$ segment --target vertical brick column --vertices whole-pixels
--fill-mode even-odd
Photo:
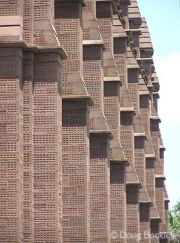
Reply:
[[[169,205],[169,201],[165,200],[165,220],[167,227],[168,225],[168,217]]]
[[[170,241],[167,239],[161,238],[160,241],[160,243],[168,243]]]
[[[104,82],[104,113],[107,120],[108,125],[114,135],[114,139],[110,141],[110,204],[111,211],[110,217],[111,241],[116,242],[126,242],[126,239],[121,239],[119,233],[121,232],[126,232],[126,222],[124,219],[126,216],[126,182],[125,178],[126,168],[126,162],[124,160],[124,156],[120,142],[120,88],[121,82],[119,76],[118,69],[115,62],[114,55],[113,38],[112,7],[112,3],[105,1],[96,1],[96,15],[105,48],[103,55]],[[116,235],[112,236],[114,232]]]
[[[125,181],[126,168],[125,161],[123,161],[124,157],[120,143],[120,111],[119,113],[120,107],[120,91],[119,82],[109,82],[105,81],[104,84],[104,109],[108,124],[112,131],[114,135],[114,139],[110,141],[111,151],[110,158],[112,159],[110,165],[110,195],[111,203],[110,201],[111,207],[111,233],[115,232],[118,233],[122,232],[126,232],[126,222],[124,219],[126,216],[126,179]],[[125,239],[120,239],[119,235],[114,242],[125,242]],[[113,161],[116,160],[116,162]]]
[[[139,109],[139,89],[138,85],[139,75],[139,71],[138,64],[136,68],[128,68],[128,87],[130,96],[135,110],[138,111]],[[130,62],[129,64],[131,65]]]
[[[84,84],[83,75],[83,52],[82,23],[82,11],[83,1],[55,1],[55,26],[58,36],[58,38],[68,54],[68,58],[63,62],[62,77],[62,92],[69,100],[63,99],[63,158],[62,162],[63,174],[63,224],[63,242],[89,242],[90,238],[89,206],[89,170],[89,120],[89,107],[85,101],[80,102],[83,89],[88,94]],[[72,95],[77,98],[72,99]],[[84,100],[86,99],[84,94]]]
[[[120,104],[120,87],[121,83],[115,62],[113,50],[113,33],[112,10],[112,3],[105,1],[96,1],[96,15],[101,34],[102,34],[103,42],[105,47],[105,51],[103,53],[103,58],[104,80],[104,113],[109,127],[113,133],[114,137],[120,142],[120,118],[119,114]]]
[[[96,1],[96,15],[98,23],[102,37],[104,46],[105,46],[105,52],[113,52],[113,33],[112,12],[112,4],[109,0],[109,2],[105,1]],[[106,75],[104,76],[110,76],[108,75],[104,74]]]
[[[135,51],[137,57],[141,56],[140,55],[140,50],[139,45],[140,45],[139,41],[139,37],[141,33],[140,29],[138,28],[136,29],[131,29],[132,38]]]
[[[125,28],[128,29],[129,29],[129,23],[128,8],[129,3],[130,5],[130,0],[120,0],[119,2],[118,0],[120,7],[120,8],[122,12],[123,17],[125,21]]]
[[[147,135],[145,135],[148,130],[149,132],[149,127],[147,123],[142,123],[142,107],[146,107],[146,112],[147,110],[146,116],[148,116],[147,119],[144,115],[144,117],[147,121],[149,118],[148,108],[149,106],[149,99],[148,95],[144,96],[148,99],[141,100],[141,96],[139,96],[139,90],[138,92],[138,96],[139,98],[137,107],[138,107],[139,114],[140,116],[138,118],[138,114],[136,114],[134,128],[136,133],[135,140],[135,166],[138,176],[140,180],[143,185],[143,187],[140,191],[140,228],[141,238],[140,242],[151,242],[150,237],[147,236],[150,235],[150,208],[153,204],[152,197],[150,197],[149,193],[152,189],[154,193],[154,184],[148,187],[148,190],[147,187],[147,180],[150,184],[154,182],[154,175],[150,173],[154,173],[154,167],[148,174],[146,168],[146,155],[145,157],[146,149],[146,141],[145,139]],[[146,130],[145,130],[143,125],[146,125]],[[141,91],[141,87],[137,87],[140,89]],[[143,135],[144,132],[144,137]]]
[[[154,172],[155,158],[153,158],[147,157],[146,160],[146,187],[151,201],[154,202],[155,202],[155,185]]]
[[[108,168],[110,167],[109,160],[109,138],[107,134],[101,135],[97,133],[91,133],[90,138],[90,242],[98,242],[96,243],[105,242],[110,242],[109,236],[110,226],[109,222],[110,214],[110,210],[109,206],[110,202],[110,186]]]
[[[120,107],[120,87],[119,82],[113,81],[107,81],[105,82],[104,83],[104,111],[109,127],[113,133],[114,136],[116,140],[118,140],[120,143],[120,111],[119,113]]]
[[[140,203],[140,228],[141,238],[140,242],[144,243],[148,243],[152,241],[151,240],[149,236],[148,238],[147,235],[150,235],[150,204],[144,203]]]
[[[164,212],[164,180],[165,178],[161,176],[160,178],[160,176],[156,176],[155,179],[155,195],[157,208],[162,221],[163,221],[164,224],[165,215]]]
[[[153,100],[156,111],[158,108],[158,104],[159,94],[157,92],[153,92]]]
[[[12,48],[1,48],[0,51],[0,139],[0,165],[1,169],[0,174],[0,241],[4,243],[23,243],[23,107],[22,84],[22,62],[23,54],[21,49]],[[13,11],[17,11],[16,7]]]
[[[92,109],[99,110],[103,111],[103,95],[104,91],[103,86],[103,68],[102,55],[103,51],[102,49],[102,45],[90,44],[92,45],[84,45],[83,48],[83,61],[84,59],[83,73],[84,81],[85,81],[88,92],[92,98],[94,102],[94,107],[93,105]]]
[[[34,0],[24,0],[23,5],[23,40],[28,44],[33,44],[34,40],[35,37],[36,39],[36,35],[34,38]]]
[[[142,23],[140,27],[142,33],[140,37],[140,57],[143,58],[150,58],[151,60],[154,50],[153,52],[153,47],[152,45],[150,36],[146,21],[146,20],[143,16],[142,19]]]
[[[120,233],[122,232],[126,232],[126,219],[125,221],[126,215],[126,187],[125,189],[126,183],[125,178],[126,166],[124,162],[122,161],[111,161],[110,164],[110,189],[111,203],[110,201],[111,209],[111,222],[111,241],[115,243],[125,243],[126,239],[122,237],[120,239]],[[113,238],[113,231],[115,234],[115,238]]]
[[[159,119],[151,119],[150,121],[150,125],[151,137],[153,148],[157,159],[159,159]]]
[[[139,104],[139,108],[141,109],[139,109],[141,117],[142,122],[145,132],[145,133],[148,139],[150,136],[150,117],[149,100],[149,94],[147,90],[145,95],[144,93],[146,92],[140,91]]]
[[[165,222],[168,229],[169,224],[168,215],[169,208],[169,204],[170,200],[169,200],[167,192],[166,187],[164,187],[164,202],[165,216]]]
[[[23,149],[24,155],[23,172],[24,202],[23,204],[24,218],[23,228],[24,242],[34,242],[33,219],[34,218],[33,211],[34,200],[33,195],[33,175],[34,177],[33,170],[34,170],[33,163],[33,86],[34,64],[33,66],[34,58],[34,53],[30,52],[24,53],[23,68]]]
[[[126,228],[127,234],[127,243],[134,243],[139,241],[139,234],[138,234],[140,229],[139,228],[139,190],[139,186],[137,185],[130,185],[130,184],[126,186],[126,199],[127,209],[126,207],[127,213],[126,215],[127,219],[127,224]],[[133,237],[128,237],[129,234],[129,236],[131,235]]]
[[[149,223],[150,231],[146,229],[147,234],[152,233],[153,233],[152,228],[154,224],[157,224],[158,228],[158,229],[156,229],[157,233],[159,233],[159,215],[157,213],[157,209],[155,203],[155,156],[152,143],[151,141],[150,132],[150,116],[149,101],[150,103],[149,97],[150,99],[149,92],[146,87],[144,81],[141,78],[139,87],[140,89],[140,104],[139,102],[140,113],[142,121],[143,127],[144,127],[147,140],[145,140],[145,184],[150,200],[153,204],[153,207],[150,208],[150,219]],[[159,239],[148,239],[154,242],[158,242]],[[147,241],[149,240],[147,239],[143,239]],[[154,214],[153,212],[155,212],[155,216]]]
[[[103,44],[96,18],[96,1],[92,0],[85,1],[86,6],[83,10],[83,75],[87,90],[95,103],[90,112],[90,127],[91,131],[90,140],[90,242],[109,242],[110,220],[110,182],[109,178],[110,174],[109,157],[109,138],[107,134],[104,115],[104,106],[103,101],[104,89],[103,80],[104,76],[103,67]]]
[[[134,165],[134,133],[133,126],[134,112],[132,111],[121,111],[120,117],[121,121],[120,136],[122,145],[126,156],[128,160],[131,164],[132,165]]]
[[[136,0],[131,0],[131,4],[130,4],[128,9],[129,21],[129,28],[131,31],[132,38],[133,42],[133,45],[136,52],[137,57],[141,56],[140,55],[140,53],[139,44],[140,44],[139,37],[141,33],[140,29],[139,29],[142,22],[141,16],[139,11],[138,4]]]
[[[156,220],[151,219],[151,232],[152,236],[151,239],[151,243],[159,243],[160,241],[159,237],[160,227],[159,229],[160,220],[154,219]],[[158,235],[157,236],[157,237],[154,236]]]
[[[126,42],[127,37],[125,34],[125,37],[115,37],[113,38],[114,48],[114,54],[115,60],[118,70],[120,78],[123,84],[126,84],[127,82],[127,49],[127,42]]]
[[[56,0],[54,8],[55,8],[55,27],[57,32],[58,38],[61,44],[66,50],[68,56],[67,60],[63,60],[62,78],[62,82],[63,94],[72,94],[72,83],[68,79],[68,75],[73,74],[77,74],[78,72],[81,76],[83,72],[83,61],[82,28],[82,6],[80,1],[60,1]]]
[[[33,190],[34,198],[34,240],[35,242],[48,240],[50,242],[56,242],[54,243],[62,242],[62,227],[61,223],[62,219],[62,182],[61,159],[62,151],[61,153],[62,115],[61,81],[61,59],[57,53],[41,53],[35,55],[34,70],[34,96],[33,135],[34,157],[34,192]]]
[[[51,30],[51,24],[53,24],[54,20],[54,1],[50,0],[42,1],[37,0],[33,0],[34,2],[32,12],[33,10],[34,29],[34,44],[37,44],[38,46],[50,44],[48,39],[46,36],[51,33],[47,33]],[[53,40],[51,34],[48,38]],[[31,4],[29,4],[29,8],[31,8]],[[53,43],[52,41],[51,45]],[[53,44],[56,45],[56,43]]]
[[[157,210],[156,197],[155,178],[155,155],[151,154],[150,151],[148,153],[147,149],[148,145],[150,148],[152,146],[150,142],[149,141],[145,141],[149,144],[146,144],[146,184],[147,191],[150,198],[151,202],[153,202],[153,207],[151,207],[150,214],[150,229],[151,229],[150,233],[154,234],[152,235],[159,234],[160,227],[160,218],[159,214]],[[157,243],[159,242],[159,238],[151,237],[151,242],[153,243]]]
[[[134,137],[133,122],[134,112],[132,111],[121,111],[121,142],[124,149],[125,154],[127,158],[130,163],[130,167],[127,167],[126,190],[126,234],[133,235],[136,231],[136,234],[139,233],[139,189],[140,185],[139,180],[137,176],[136,171],[134,168]],[[138,239],[135,235],[135,237],[126,237],[127,243],[136,242],[138,241]]]
[[[146,75],[146,76],[148,80],[148,87],[151,83],[151,81],[152,71],[151,73],[152,69],[151,66],[152,62],[152,58],[145,58],[147,59],[143,59],[143,65]]]
[[[155,119],[151,119],[151,134],[152,142],[156,157],[155,170],[155,192],[156,198],[155,202],[161,219],[162,221],[160,224],[160,231],[163,232],[167,231],[165,223],[165,210],[163,204],[164,206],[164,181],[163,168],[162,163],[160,159],[160,139],[159,123],[159,119],[155,117]],[[151,112],[152,110],[153,116],[155,115],[154,110],[156,108],[152,107]]]
[[[144,143],[145,137],[141,136],[135,136],[135,142],[134,140],[135,144],[135,166],[137,173],[139,179],[143,185],[144,187],[146,184],[146,175],[145,164],[145,160]]]
[[[76,102],[69,100],[63,100],[63,132],[62,136],[63,140],[62,162],[63,174],[63,195],[62,199],[63,215],[63,242],[89,242],[89,227],[88,229],[89,221],[89,199],[88,197],[89,193],[87,190],[89,181],[89,141],[88,126],[89,118],[87,102]]]
[[[162,140],[160,136],[160,146],[159,151],[160,159],[162,167],[163,173],[164,171],[164,154],[165,148],[161,142],[161,141]]]

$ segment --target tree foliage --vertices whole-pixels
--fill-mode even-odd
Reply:
[[[169,210],[169,226],[172,238],[172,241],[170,242],[176,243],[180,243],[180,200],[173,208],[172,210]]]

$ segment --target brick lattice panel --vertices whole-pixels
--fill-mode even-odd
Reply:
[[[155,187],[156,191],[155,189],[156,199],[156,203],[159,214],[162,220],[164,220],[164,206],[163,208],[164,204],[164,178],[156,178],[155,183]]]
[[[34,0],[26,0],[28,1],[24,1],[23,6],[23,38],[27,44],[33,44],[34,38],[34,17],[33,19],[34,13]]]
[[[121,0],[107,1],[83,0],[0,0],[0,145],[0,243],[107,243],[111,242],[122,243],[138,243],[138,238],[122,239],[119,234],[120,232],[137,234],[145,231],[157,233],[168,225],[168,201],[164,184],[164,150],[159,127],[157,94],[145,86],[151,83],[153,67],[150,49],[151,44],[145,19],[142,19],[142,25],[137,27],[139,12],[136,1]],[[157,218],[151,219],[150,204],[140,202],[139,181],[144,186],[153,204],[153,209],[157,209]],[[168,239],[147,239],[141,238],[140,243],[165,243]],[[126,31],[136,27],[143,32],[140,37],[138,30]],[[135,49],[141,60],[135,61]],[[126,158],[130,164],[129,169],[125,164]],[[109,151],[116,157],[110,159]],[[141,135],[144,131],[147,141]],[[116,147],[119,142],[123,148]],[[114,240],[112,232],[117,233]],[[112,139],[113,133],[116,144]],[[162,221],[158,217],[158,213]]]
[[[138,84],[130,83],[128,83],[128,87],[130,96],[135,110],[138,110],[139,102],[139,93]]]
[[[90,187],[90,220],[91,218],[90,225],[90,238],[91,242],[109,242],[110,218],[110,183],[108,179],[110,175],[109,168],[110,167],[109,162],[109,148],[108,150],[109,144],[108,137],[104,135],[101,136],[97,135],[91,135],[90,138],[90,182],[91,180]]]
[[[139,187],[137,186],[126,185],[126,211],[127,209],[126,218],[127,216],[126,223],[126,231],[131,234],[136,233],[136,234],[139,233],[139,209],[138,211],[139,205]],[[132,237],[127,239],[127,243],[134,243],[138,242],[138,239],[136,237]]]
[[[62,160],[63,181],[62,179],[63,191],[62,203],[63,211],[63,242],[88,242],[89,236],[89,192],[88,188],[89,174],[89,161],[88,157],[89,144],[89,140],[87,132],[88,118],[87,106],[86,102],[63,101],[63,133],[62,137],[63,141]]]
[[[149,115],[150,117],[149,108],[141,108],[140,106],[140,111],[139,109],[140,113],[142,122],[145,132],[146,136],[149,137],[150,137],[150,122]]]
[[[110,222],[111,232],[115,232],[120,233],[120,231],[122,232],[126,232],[125,224],[124,219],[126,216],[126,196],[125,177],[125,165],[120,163],[115,163],[111,162],[110,165],[110,194],[111,202],[110,200],[111,208],[111,217]],[[126,243],[125,239],[121,239],[117,238],[119,239],[114,239],[113,242],[117,243],[121,242],[122,243]],[[122,206],[120,208],[119,204],[120,205]]]
[[[140,228],[141,238],[140,242],[145,243],[149,243],[151,242],[150,238],[146,238],[147,234],[150,234],[150,206],[146,204],[140,204]],[[146,231],[146,236],[145,234]]]
[[[87,48],[85,49],[84,54],[83,73],[84,80],[86,84],[87,90],[89,94],[92,98],[94,102],[94,107],[93,105],[92,109],[102,109],[103,111],[103,71],[101,55],[98,55],[96,54],[102,51],[102,49],[101,45],[91,45]],[[94,58],[91,57],[95,54],[97,56]]]
[[[123,147],[125,154],[128,160],[131,164],[134,164],[134,149],[133,151],[134,145],[134,131],[132,125],[121,125],[120,131],[120,135],[121,143]]]
[[[124,83],[128,82],[127,81],[127,63],[126,54],[118,54],[114,53],[115,61],[117,66],[121,81]]]
[[[14,0],[6,1],[8,0],[4,0],[0,2],[0,16],[5,16],[9,15],[10,16],[21,15],[22,13],[23,8],[22,7],[22,0]]]
[[[151,233],[155,235],[155,234],[159,234],[159,220],[151,220]],[[152,237],[151,239],[151,243],[159,243],[160,242],[159,237]]]
[[[59,86],[61,85],[61,74],[60,76],[61,69],[58,56],[57,54],[38,54],[35,56],[34,83],[34,93],[33,138],[34,160],[34,189],[33,193],[34,197],[34,241],[42,241],[47,240],[57,242],[61,239],[61,225],[60,223],[62,215],[61,201],[62,199],[62,192],[61,183],[62,185],[61,150],[62,144],[61,139],[62,123],[61,125],[62,111],[62,105]]]
[[[164,203],[165,213],[165,222],[168,227],[169,222],[168,224],[169,220],[168,217],[169,205],[169,201],[165,201]]]
[[[112,28],[112,22],[110,18],[110,20],[106,18],[104,19],[98,19],[98,23],[100,28],[100,32],[101,32],[105,48],[106,48],[106,51],[111,51],[111,53],[113,49],[112,40],[112,33],[113,35]]]
[[[120,141],[120,116],[119,112],[120,106],[119,93],[119,83],[117,82],[104,82],[104,113],[108,123],[109,128],[110,128],[113,133],[114,137]]]
[[[23,151],[24,155],[23,166],[23,176],[24,200],[23,206],[24,222],[23,229],[24,227],[24,242],[34,241],[34,236],[33,217],[34,217],[33,212],[33,205],[34,201],[33,194],[33,143],[32,145],[33,137],[33,133],[32,129],[33,123],[33,65],[34,53],[27,53],[24,55],[23,68],[23,123],[23,141],[24,147]]]
[[[151,138],[154,151],[157,158],[159,158],[159,131],[152,131],[151,134]]]
[[[145,156],[144,149],[142,148],[140,149],[135,149],[134,158],[135,167],[136,169],[139,180],[143,183],[144,186],[145,184],[146,180],[145,161]]]
[[[83,69],[83,55],[82,50],[83,52],[82,39],[82,7],[81,7],[79,2],[64,2],[56,1],[55,4],[55,26],[57,33],[59,41],[66,51],[68,56],[67,60],[63,60],[62,79],[62,90],[63,94],[72,94],[72,84],[68,79],[68,74],[82,73],[83,72],[82,67]]]
[[[22,66],[22,52],[18,49],[15,50],[11,49],[0,49],[0,64],[1,68],[0,73],[0,135],[1,139],[0,144],[0,165],[1,169],[0,174],[0,223],[1,227],[0,234],[0,243],[12,243],[16,242],[21,243],[23,242],[23,115],[23,99],[21,87],[22,87],[22,78],[21,74]]]
[[[154,202],[155,200],[155,185],[154,170],[154,162],[155,164],[154,158],[146,158],[146,187],[151,201]]]

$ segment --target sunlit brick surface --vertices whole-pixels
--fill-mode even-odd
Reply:
[[[168,232],[168,205],[169,201],[164,182],[164,147],[159,126],[160,120],[158,113],[159,83],[153,60],[153,48],[145,18],[140,16],[137,0],[65,0],[1,0],[0,5],[0,243],[158,243],[167,243],[168,239],[145,238],[144,233]]]

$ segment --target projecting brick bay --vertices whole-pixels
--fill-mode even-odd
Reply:
[[[138,243],[168,243],[168,198],[164,182],[164,147],[159,127],[160,119],[157,112],[159,84],[153,60],[153,48],[145,18],[140,16],[137,0],[2,0],[0,4],[0,243]]]

